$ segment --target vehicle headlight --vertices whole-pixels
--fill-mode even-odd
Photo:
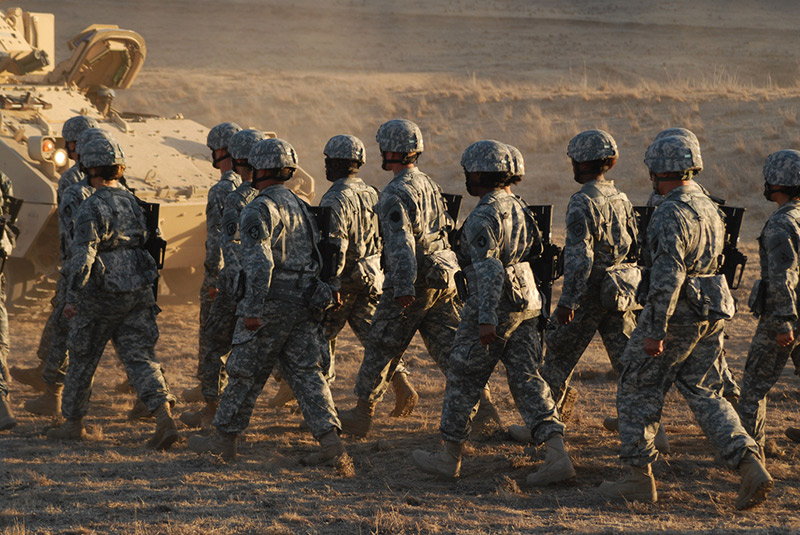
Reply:
[[[57,168],[61,168],[67,165],[69,159],[67,153],[65,149],[57,149],[53,154],[52,160],[55,164]]]

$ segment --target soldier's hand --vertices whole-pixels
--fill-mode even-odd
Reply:
[[[260,319],[251,317],[245,317],[243,321],[245,327],[250,331],[254,331],[259,329],[262,325]]]
[[[498,337],[496,333],[496,326],[493,324],[479,324],[479,335],[480,341],[482,345],[488,345],[495,341]]]
[[[396,298],[396,302],[403,308],[407,308],[412,304],[413,304],[415,300],[415,296],[411,295],[407,295],[409,296],[401,296]]]
[[[778,333],[776,338],[778,343],[781,347],[787,347],[793,343],[795,338],[794,333],[791,331],[787,333]]]
[[[208,294],[209,298],[213,300],[216,296],[218,292],[218,288],[212,286],[208,288]]]
[[[73,318],[77,313],[77,311],[76,307],[72,304],[66,304],[63,310],[63,313],[66,318],[69,319]]]
[[[644,340],[644,349],[646,353],[650,356],[658,356],[662,354],[664,350],[664,340],[655,340],[651,338],[647,337]]]
[[[344,303],[342,299],[341,298],[341,293],[336,291],[332,291],[332,297],[334,301],[334,306],[333,304],[332,310],[336,311],[340,309],[343,305]]]
[[[555,311],[556,321],[562,325],[566,325],[570,323],[574,318],[574,310],[562,306],[558,306]]]

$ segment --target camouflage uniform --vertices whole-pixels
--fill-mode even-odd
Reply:
[[[800,356],[800,341],[796,338],[789,346],[783,347],[776,340],[777,334],[798,331],[797,295],[798,277],[800,270],[800,201],[794,199],[779,207],[768,220],[759,237],[759,250],[761,274],[750,300],[753,313],[760,319],[751,344],[744,370],[742,393],[737,408],[744,427],[763,449],[765,442],[766,395],[778,380],[789,357],[796,361]]]
[[[635,244],[638,232],[632,206],[625,194],[619,191],[611,180],[591,180],[570,198],[566,218],[567,237],[564,252],[564,283],[558,305],[576,311],[573,320],[567,325],[552,323],[546,334],[547,349],[542,374],[555,394],[562,395],[573,370],[595,334],[599,331],[614,370],[621,371],[620,360],[636,324],[634,311],[605,310],[600,301],[600,287],[608,267],[622,263],[630,250]]]
[[[733,315],[733,301],[723,276],[714,276],[723,246],[724,230],[722,216],[717,207],[693,181],[670,191],[654,214],[648,228],[648,241],[645,254],[650,271],[650,282],[646,305],[639,317],[639,322],[623,355],[624,366],[619,380],[617,398],[622,459],[633,466],[646,466],[658,458],[653,440],[659,425],[665,394],[674,382],[687,400],[699,424],[727,463],[736,468],[748,450],[758,456],[756,444],[743,428],[732,406],[721,396],[722,380],[719,357],[723,349],[723,317]],[[664,352],[656,357],[648,356],[643,349],[645,337],[664,341]]]
[[[525,422],[532,431],[534,442],[541,443],[564,431],[548,386],[538,372],[542,357],[538,334],[538,319],[541,314],[541,299],[537,289],[532,285],[537,305],[520,306],[509,299],[508,269],[527,269],[532,283],[533,275],[524,259],[541,252],[541,242],[534,218],[529,215],[520,199],[502,190],[496,190],[483,196],[462,227],[458,256],[468,280],[469,293],[463,309],[450,360],[440,426],[440,431],[445,441],[462,443],[468,439],[473,409],[480,399],[480,395],[498,361],[502,360],[505,366],[510,390]],[[480,324],[495,324],[498,339],[487,347],[480,344],[478,333]]]
[[[9,372],[7,362],[8,356],[10,352],[10,342],[8,316],[6,306],[6,279],[4,274],[0,272],[0,397],[4,397],[8,395]],[[7,197],[13,196],[13,189],[11,181],[4,173],[0,172],[0,208],[4,212]],[[6,229],[4,238],[2,246],[4,254],[9,255],[14,244],[15,238],[14,234],[10,229]]]
[[[206,355],[203,363],[202,382],[202,394],[207,399],[218,399],[224,387],[226,379],[223,359],[231,350],[237,318],[236,313],[237,304],[242,297],[241,291],[242,255],[239,228],[239,220],[244,207],[255,198],[257,193],[249,181],[242,183],[225,198],[221,222],[221,247],[223,258],[223,267],[218,276],[218,293],[211,305],[206,325]]]
[[[316,244],[319,233],[305,204],[293,193],[281,185],[265,187],[241,213],[241,249],[246,283],[245,294],[237,309],[238,318],[233,339],[233,349],[226,365],[229,381],[223,392],[213,423],[221,433],[238,434],[246,429],[258,396],[276,365],[280,365],[284,378],[292,388],[305,419],[313,435],[318,438],[340,427],[329,388],[320,367],[321,355],[327,347],[320,321],[322,314],[309,304],[309,297],[318,289],[330,291],[318,278],[321,267]],[[260,319],[262,326],[253,332],[244,327],[245,317]]]
[[[214,298],[209,296],[209,289],[218,287],[218,279],[220,271],[224,264],[222,254],[222,239],[223,235],[222,226],[223,210],[227,196],[241,185],[241,179],[238,174],[233,171],[227,171],[221,177],[219,181],[210,188],[206,208],[206,222],[207,234],[205,246],[206,254],[204,265],[204,277],[200,292],[199,334],[198,355],[198,378],[203,382],[204,370],[206,369],[205,360],[208,355],[206,324]],[[215,364],[210,364],[209,368],[217,371],[216,378],[220,373]]]
[[[69,420],[81,419],[87,412],[94,374],[109,338],[113,341],[140,400],[152,411],[175,399],[170,393],[154,351],[158,335],[156,316],[159,310],[155,302],[152,285],[158,275],[154,259],[143,248],[147,233],[144,216],[135,197],[120,187],[105,187],[95,191],[82,205],[76,217],[67,282],[67,303],[75,304],[78,313],[70,321],[68,344],[71,360],[64,383],[62,414]]]
[[[60,177],[57,186],[57,202],[60,207],[62,197],[67,188],[78,183],[85,178],[85,174],[80,170],[80,166],[77,162],[64,172]],[[61,251],[62,255],[66,253],[65,251]]]
[[[447,234],[453,227],[453,221],[445,209],[440,187],[414,166],[398,173],[379,195],[378,210],[381,233],[385,243],[386,279],[371,328],[364,342],[365,354],[359,371],[354,390],[359,399],[375,402],[382,398],[401,358],[416,332],[419,331],[428,351],[443,373],[447,373],[450,355],[459,320],[459,309],[455,300],[454,275],[458,268],[456,258],[449,245]],[[404,309],[395,299],[403,296],[414,296],[416,301]]]

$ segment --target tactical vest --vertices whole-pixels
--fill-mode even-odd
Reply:
[[[637,237],[635,218],[631,204],[623,193],[615,188],[611,195],[606,194],[595,184],[585,184],[579,191],[588,197],[595,208],[601,215],[597,230],[599,234],[596,238],[595,249],[613,260],[612,265],[620,264],[634,245]]]

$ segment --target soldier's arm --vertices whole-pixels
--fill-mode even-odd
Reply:
[[[221,225],[221,246],[225,269],[238,271],[242,267],[239,261],[240,247],[239,221],[242,210],[242,200],[236,192],[230,194],[226,197],[222,214]]]
[[[76,217],[75,224],[75,232],[72,243],[68,273],[67,303],[74,304],[78,303],[79,294],[89,281],[93,265],[96,258],[98,245],[105,226],[100,213],[87,203],[83,203]]]
[[[74,232],[73,223],[77,214],[80,204],[83,199],[79,198],[72,189],[68,188],[64,193],[59,204],[58,211],[59,222],[60,250],[62,261],[68,257],[72,246]]]
[[[652,233],[648,238],[648,246],[650,250],[652,261],[649,290],[646,304],[641,314],[643,320],[645,336],[654,340],[664,340],[669,320],[674,312],[686,275],[686,267],[684,262],[686,247],[684,239],[689,230],[684,221],[674,212],[661,209],[654,214],[654,218],[649,227]]]
[[[221,239],[222,219],[225,198],[229,190],[224,189],[223,184],[220,183],[210,190],[206,210],[206,219],[207,235],[205,244],[206,252],[204,267],[208,275],[213,278],[217,277],[222,265]]]
[[[353,223],[351,216],[344,207],[342,201],[338,199],[325,196],[320,203],[321,206],[327,206],[331,208],[331,216],[329,234],[327,237],[329,243],[336,251],[335,259],[329,283],[333,291],[339,292],[341,288],[341,277],[345,267],[346,259],[346,255],[349,245],[349,232],[350,228]]]
[[[780,225],[770,223],[765,230],[764,241],[764,247],[766,251],[769,277],[768,289],[770,300],[773,306],[773,315],[781,322],[778,327],[778,333],[787,333],[793,331],[798,318],[797,313],[796,289],[798,284],[798,262],[797,237],[790,225]]]
[[[378,211],[384,242],[384,247],[387,269],[387,275],[393,288],[395,298],[407,296],[415,296],[414,283],[417,277],[417,266],[414,237],[408,209],[398,196],[391,194],[383,194],[378,206]]]
[[[557,305],[574,311],[578,307],[578,303],[587,290],[588,280],[592,270],[594,255],[594,234],[596,225],[587,200],[581,195],[575,195],[571,200],[568,207],[566,219],[566,239],[564,251],[564,278],[561,296]]]
[[[476,274],[478,302],[478,323],[483,324],[498,325],[497,312],[502,293],[505,274],[503,265],[499,258],[498,242],[499,226],[485,218],[477,216],[470,216],[464,223],[464,238],[468,245],[471,261]]]
[[[271,246],[272,225],[269,210],[262,205],[258,207],[254,206],[248,206],[243,210],[240,222],[242,247],[242,260],[245,277],[245,294],[239,310],[245,318],[260,318],[269,292],[274,264]]]

